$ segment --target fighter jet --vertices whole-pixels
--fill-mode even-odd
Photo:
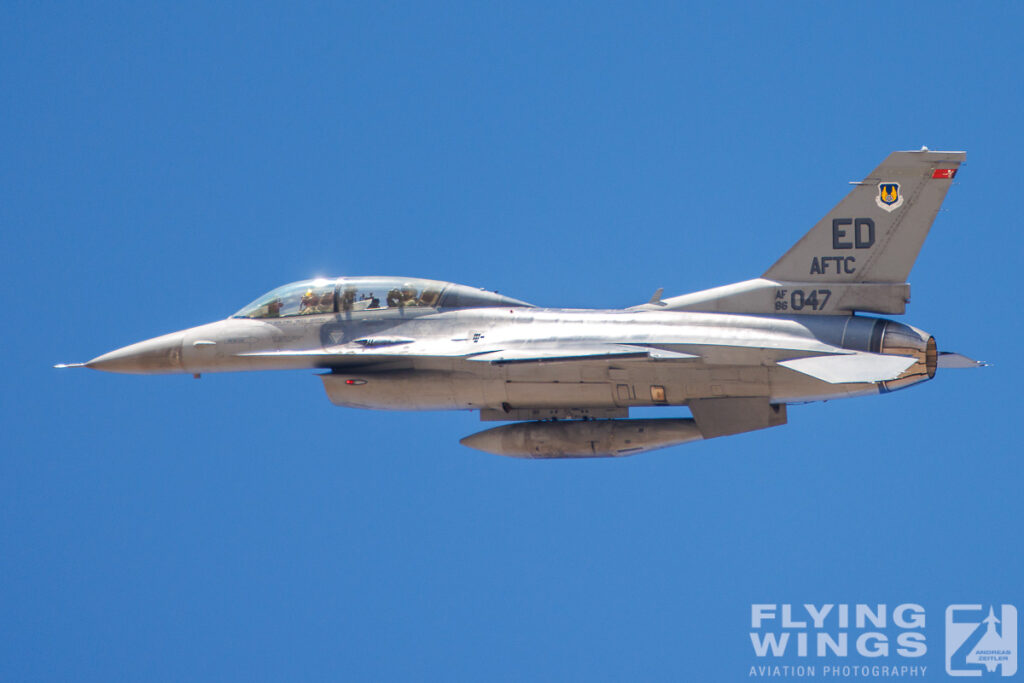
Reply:
[[[660,288],[646,303],[615,310],[543,308],[493,292],[452,283],[404,277],[346,277],[306,280],[275,288],[226,319],[132,344],[76,365],[120,374],[201,373],[252,370],[317,369],[329,399],[338,406],[390,410],[478,410],[483,421],[512,422],[462,438],[463,445],[497,454],[527,458],[620,456],[786,424],[788,404],[889,393],[933,378],[938,369],[983,365],[958,354],[938,352],[934,337],[915,327],[869,314],[902,315],[911,296],[907,277],[966,153],[922,150],[893,152],[759,278],[665,299]],[[628,419],[633,407],[688,408],[692,417]]]

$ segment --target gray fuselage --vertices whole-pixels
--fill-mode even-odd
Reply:
[[[518,419],[559,415],[551,409],[595,416],[620,416],[633,406],[684,405],[697,398],[765,396],[773,404],[873,394],[929,378],[934,372],[934,357],[928,367],[929,336],[900,323],[864,316],[766,316],[679,312],[492,307],[453,310],[409,309],[304,315],[269,319],[231,318],[135,344],[90,361],[89,367],[122,372],[195,374],[228,371],[318,368],[330,371],[322,376],[331,401],[341,406],[403,410],[483,410],[485,419],[495,410]],[[792,359],[854,352],[916,354],[921,358],[896,381],[828,382],[777,364]],[[520,359],[502,351],[515,348],[561,349],[561,357]],[[622,346],[623,354],[587,355],[593,347]],[[640,348],[666,352],[663,357],[641,357],[630,350]],[[541,409],[548,413],[521,413]]]

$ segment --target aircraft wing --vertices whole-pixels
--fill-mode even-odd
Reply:
[[[476,347],[468,351],[465,344],[451,344],[444,342],[415,342],[411,340],[407,343],[394,343],[390,345],[336,348],[328,350],[282,351],[245,353],[239,355],[250,357],[275,358],[296,358],[303,357],[322,361],[326,365],[338,366],[357,365],[428,357],[439,358],[461,357],[470,361],[487,362],[496,364],[610,359],[615,358],[647,358],[659,360],[685,360],[699,357],[691,354],[640,345],[603,343],[550,346],[538,346],[526,343],[517,343],[482,349]]]
[[[508,348],[474,355],[467,360],[500,364],[548,361],[596,360],[604,358],[649,358],[665,360],[681,360],[697,358],[695,355],[638,345],[605,343],[601,344],[569,345],[553,347],[538,347],[530,345],[512,346]]]

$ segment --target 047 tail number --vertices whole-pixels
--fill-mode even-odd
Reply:
[[[775,292],[775,311],[800,311],[807,309],[818,311],[824,309],[831,295],[831,289],[813,289],[809,290],[797,289],[790,290],[780,289]]]

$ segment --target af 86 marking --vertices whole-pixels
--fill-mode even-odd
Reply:
[[[805,289],[778,289],[776,293],[775,310],[780,311],[792,310],[797,312],[807,309],[818,311],[824,309],[831,295],[831,289]]]

